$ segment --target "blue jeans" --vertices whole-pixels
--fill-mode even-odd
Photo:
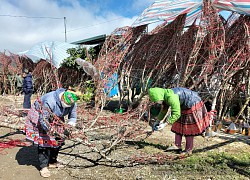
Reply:
[[[23,108],[31,108],[31,98],[32,92],[28,93],[25,93],[24,97]]]

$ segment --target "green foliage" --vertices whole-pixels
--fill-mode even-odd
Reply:
[[[84,83],[84,94],[82,98],[83,101],[90,102],[92,99],[94,95],[94,90],[95,90],[93,81],[91,80],[87,81]]]
[[[94,88],[90,87],[88,87],[84,90],[86,90],[83,96],[83,100],[87,102],[90,102],[94,94],[94,92],[93,94]]]
[[[80,68],[81,67],[77,65],[75,61],[76,58],[80,58],[88,61],[89,59],[87,57],[86,53],[87,49],[86,48],[82,48],[78,47],[79,48],[71,48],[67,50],[67,53],[71,56],[63,60],[63,61],[61,65],[62,67],[66,67],[74,69],[78,69],[79,70]],[[96,53],[94,48],[89,48],[88,53],[89,54],[91,58],[95,56],[95,52]]]
[[[217,172],[222,172],[226,170],[228,171],[226,172],[233,172],[235,168],[235,170],[240,169],[250,174],[250,169],[248,168],[250,165],[250,153],[228,154],[230,153],[216,153],[212,152],[205,155],[197,154],[193,154],[193,155],[183,160],[179,160],[177,163],[176,161],[174,165],[173,163],[173,168],[177,170],[183,169],[184,168],[193,171],[203,172],[210,171],[215,168]],[[176,167],[176,163],[179,165],[177,166]]]
[[[61,65],[62,67],[66,67],[74,69],[80,69],[80,67],[76,64],[75,59],[78,58],[85,59],[86,57],[86,48],[71,48],[67,50],[67,52],[70,56],[68,58],[64,59],[62,64]]]
[[[88,53],[91,58],[95,57],[96,55],[96,51],[92,46],[90,49],[89,47]],[[86,60],[89,61],[88,57]]]

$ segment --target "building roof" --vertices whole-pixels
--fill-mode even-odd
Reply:
[[[102,34],[104,35],[101,35],[85,39],[73,42],[70,44],[83,45],[90,45],[99,44],[104,42],[106,38],[106,34]]]

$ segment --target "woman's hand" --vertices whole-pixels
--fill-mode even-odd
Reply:
[[[166,128],[164,127],[168,124],[166,123],[165,123],[161,121],[162,122],[158,122],[158,124],[155,124],[154,127],[154,131],[162,130],[164,128]]]
[[[69,121],[68,124],[69,125],[75,127],[76,125],[76,123],[74,122]]]

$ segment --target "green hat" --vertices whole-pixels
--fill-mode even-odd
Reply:
[[[164,101],[164,90],[165,89],[156,87],[154,88],[150,88],[149,91],[149,97],[152,102]]]
[[[76,102],[76,101],[80,99],[76,92],[70,91],[68,90],[64,92],[64,98],[67,104],[72,104]]]

